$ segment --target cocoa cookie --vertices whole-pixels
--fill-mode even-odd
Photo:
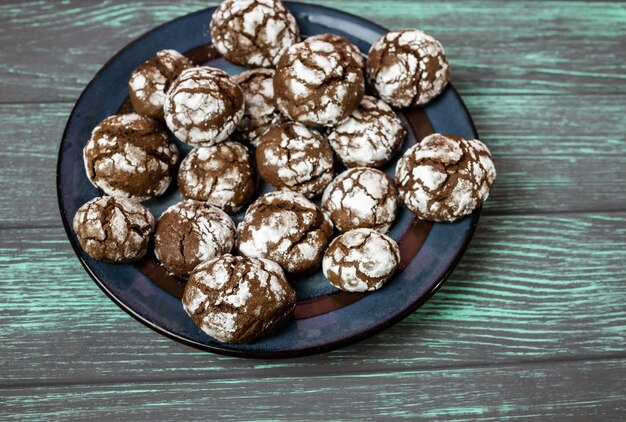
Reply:
[[[343,121],[351,114],[361,101],[364,91],[364,80],[362,70],[349,52],[330,43],[318,40],[313,40],[293,45],[287,50],[278,63],[274,80],[274,89],[276,105],[280,111],[292,120],[311,126],[333,126]]]
[[[332,236],[332,223],[324,213],[313,203],[300,194],[290,191],[275,191],[267,194],[257,199],[248,209],[243,221],[238,228],[238,250],[243,255],[251,257],[260,257],[270,259],[276,262],[289,274],[302,274],[314,269],[320,264],[323,253]]]
[[[138,114],[157,119],[163,118],[163,108],[167,92],[170,86],[184,69],[192,67],[193,63],[188,59],[175,50],[161,50],[156,53],[155,57],[145,62],[133,71],[128,84],[130,100],[134,109]]]
[[[469,214],[486,200],[496,176],[495,167],[489,150],[485,144],[478,140],[467,140],[454,135],[431,134],[405,152],[397,163],[396,176],[400,196],[405,204],[418,218],[433,221],[454,221]]]
[[[108,195],[120,197],[128,197],[143,200],[163,194],[167,189],[172,179],[179,156],[176,146],[168,140],[167,133],[158,122],[150,118],[131,113],[111,116],[103,120],[96,126],[83,150],[83,156],[87,176],[91,183]]]
[[[193,200],[186,200],[170,207],[162,214],[157,224],[155,239],[155,255],[167,270],[174,274],[181,276],[188,276],[197,265],[214,257],[230,252],[234,244],[236,229],[230,217],[220,209],[207,203]]]
[[[226,0],[220,4],[213,14],[211,24],[211,35],[214,46],[229,62],[248,67],[274,67],[286,49],[300,40],[299,29],[293,15],[285,8],[280,0]]]
[[[296,294],[288,283],[280,266],[273,261],[225,254],[202,263],[195,268],[186,284],[182,301],[184,309],[198,327],[216,340],[229,343],[249,343],[274,331],[291,318],[296,304]]]
[[[165,123],[178,139],[191,145],[198,146],[209,146],[226,140],[234,131],[240,122],[244,112],[244,106],[243,93],[237,84],[222,70],[209,67],[193,67],[183,71],[168,92],[164,106]]]
[[[151,213],[137,202],[129,199],[106,196],[92,199],[79,208],[73,219],[73,229],[81,246],[86,253],[95,259],[113,263],[124,263],[134,261],[145,255],[151,237],[154,231],[155,222]]]
[[[245,111],[242,119],[233,137],[242,142],[246,142],[256,147],[258,144],[260,136],[264,133],[271,127],[279,124],[285,121],[285,118],[274,105],[274,100],[273,79],[275,71],[272,69],[253,69],[241,73],[233,77],[243,91],[245,103]]]
[[[339,158],[346,167],[379,167],[389,162],[392,157],[402,144],[406,133],[400,119],[388,105],[382,101],[370,96],[364,96],[359,106],[350,116],[347,120],[331,130],[328,136],[328,141]]]
[[[178,174],[178,186],[184,198],[205,201],[229,213],[236,212],[252,198],[257,186],[257,178],[251,157],[246,147],[236,142],[224,142],[219,144],[207,147],[196,147],[185,157],[180,166]]]
[[[327,42],[332,44],[339,48],[344,50],[348,52],[353,58],[357,63],[361,69],[364,69],[366,61],[365,58],[356,45],[343,36],[338,35],[329,33],[320,34],[309,37],[304,41],[308,42],[316,40]]]
[[[331,181],[334,173],[333,166],[333,154],[332,150],[321,134],[298,123],[288,122],[271,129],[262,136],[256,151],[256,159],[257,167],[262,178],[264,180],[276,189],[288,189],[300,193],[309,198],[319,195]]]
[[[362,228],[348,231],[332,241],[324,255],[322,266],[324,275],[336,287],[344,291],[355,292],[373,291],[379,289],[396,272],[400,259],[399,247],[393,239],[372,229]]]
[[[394,181],[382,171],[376,169],[359,167],[347,170],[339,175],[331,182],[323,193],[322,202],[323,209],[327,211],[336,228],[342,233],[356,228],[372,228],[382,233],[386,233],[395,220],[397,214],[398,196]]]
[[[367,72],[368,82],[377,97],[395,107],[404,108],[426,104],[441,93],[449,81],[449,67],[445,53],[441,44],[432,37],[419,30],[392,31],[381,38],[371,47],[367,61]]]

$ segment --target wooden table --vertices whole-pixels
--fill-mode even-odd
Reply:
[[[160,336],[126,315],[95,286],[74,256],[60,222],[56,203],[55,170],[59,140],[74,102],[91,77],[115,52],[148,29],[178,16],[209,6],[205,1],[159,1],[155,2],[90,1],[3,1],[0,5],[0,268],[3,279],[0,283],[0,419],[25,420],[109,418],[118,419],[241,419],[312,418],[341,419],[432,418],[624,420],[626,408],[626,4],[567,1],[328,1],[318,2],[374,20],[390,28],[420,27],[441,40],[451,60],[453,79],[474,118],[481,137],[492,149],[499,175],[472,244],[448,283],[423,307],[406,320],[369,340],[326,354],[289,360],[250,360],[218,356],[186,347]]]

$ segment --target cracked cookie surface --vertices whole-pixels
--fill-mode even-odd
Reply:
[[[342,36],[330,33],[326,33],[322,34],[314,35],[307,38],[306,41],[309,42],[316,40],[327,42],[332,44],[339,48],[344,50],[349,53],[352,57],[357,63],[361,69],[365,68],[366,59],[365,58],[356,45],[346,38]]]

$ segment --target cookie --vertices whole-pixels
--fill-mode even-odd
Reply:
[[[170,273],[181,276],[187,276],[198,264],[220,255],[230,252],[234,244],[236,231],[235,225],[228,215],[218,208],[207,203],[193,200],[186,200],[170,207],[161,215],[156,228],[154,252],[156,257]]]
[[[345,120],[356,108],[362,99],[364,91],[364,77],[361,69],[350,53],[330,43],[318,40],[314,40],[293,45],[287,50],[278,63],[274,80],[275,101],[278,109],[290,119],[309,126],[334,126]]]
[[[359,106],[350,116],[347,120],[331,130],[328,136],[328,141],[338,157],[346,167],[379,167],[388,163],[400,147],[404,139],[406,132],[400,119],[391,108],[383,101],[370,96],[364,96]]]
[[[420,219],[432,221],[454,221],[471,213],[486,200],[496,176],[495,167],[489,150],[485,144],[478,140],[469,140],[453,135],[431,134],[405,152],[398,162],[396,169],[396,178],[400,196],[406,206]]]
[[[236,142],[225,142],[207,147],[196,147],[185,157],[180,166],[178,174],[178,186],[184,198],[205,201],[229,213],[235,212],[242,208],[253,196],[257,186],[257,178],[252,159],[246,147]]]
[[[316,40],[327,42],[332,44],[339,48],[344,50],[349,53],[352,57],[357,63],[361,69],[365,68],[366,59],[355,44],[354,44],[346,38],[342,36],[334,34],[329,33],[325,33],[309,37],[304,41],[308,42]]]
[[[183,71],[168,92],[164,106],[165,121],[168,127],[180,141],[196,146],[210,146],[226,140],[234,131],[240,122],[244,112],[244,106],[243,93],[237,84],[222,70],[210,67],[193,67]]]
[[[273,128],[263,135],[256,151],[256,162],[261,178],[276,189],[288,189],[300,193],[309,198],[319,195],[331,181],[334,173],[333,164],[333,154],[332,150],[321,134],[298,123],[290,122]]]
[[[368,83],[377,97],[394,107],[403,108],[426,104],[441,93],[448,84],[450,71],[448,63],[443,47],[436,39],[419,30],[392,31],[372,45],[367,61],[367,73]]]
[[[248,209],[243,221],[239,226],[237,244],[240,254],[251,257],[267,258],[278,263],[287,274],[294,275],[306,273],[318,267],[321,262],[324,251],[332,236],[332,223],[324,213],[313,203],[300,194],[290,191],[279,191],[269,193],[257,199]]]
[[[398,194],[393,180],[383,172],[376,169],[359,167],[345,171],[339,175],[331,182],[323,193],[322,202],[322,208],[327,211],[336,228],[342,233],[357,228],[371,228],[385,234],[396,219],[398,204]]]
[[[244,257],[227,254],[202,263],[195,268],[186,284],[182,300],[183,308],[199,328],[218,341],[229,343],[249,343],[274,331],[291,318],[296,304],[296,294],[288,283],[280,266],[271,260]]]
[[[128,83],[129,97],[134,110],[139,114],[156,119],[161,119],[164,117],[163,108],[167,92],[170,86],[184,69],[192,67],[193,63],[183,55],[174,50],[162,50],[157,52],[155,56],[141,65],[133,71]]]
[[[300,40],[299,29],[295,19],[291,13],[285,8],[280,0],[226,0],[219,5],[213,14],[210,26],[213,45],[226,59],[232,63],[247,67],[274,67],[286,49]]]
[[[125,263],[137,260],[145,255],[151,237],[154,231],[155,222],[151,213],[137,202],[129,199],[106,196],[92,199],[78,209],[73,220],[73,229],[82,248],[92,258],[112,263]]]
[[[393,239],[372,229],[362,228],[348,231],[332,241],[324,255],[322,267],[324,275],[335,287],[348,292],[356,292],[373,291],[378,289],[394,275],[400,261],[400,254],[398,246]]]
[[[163,194],[167,189],[173,177],[179,156],[176,146],[168,140],[167,133],[157,121],[150,118],[131,113],[111,116],[103,120],[96,126],[83,150],[85,168],[89,181],[108,195],[119,197],[126,197],[142,200]]]

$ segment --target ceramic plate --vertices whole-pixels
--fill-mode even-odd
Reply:
[[[120,51],[99,71],[83,92],[71,114],[62,139],[58,157],[57,184],[60,211],[70,242],[85,269],[103,291],[125,311],[157,332],[189,345],[218,353],[250,357],[281,357],[309,354],[328,350],[352,343],[378,332],[406,317],[427,300],[444,282],[460,259],[472,236],[479,216],[479,210],[456,223],[428,223],[417,220],[403,207],[389,234],[399,243],[401,250],[401,269],[384,287],[373,293],[347,293],[338,291],[327,282],[320,271],[307,278],[292,282],[298,296],[295,318],[280,332],[251,344],[231,345],[217,342],[197,328],[183,310],[180,300],[185,281],[171,276],[150,255],[135,264],[109,264],[94,260],[81,250],[71,226],[77,208],[100,193],[88,182],[83,165],[82,150],[96,124],[103,119],[127,108],[127,81],[133,69],[162,49],[169,48],[184,52],[197,63],[221,68],[234,75],[242,70],[218,57],[210,46],[209,24],[214,8],[209,8],[171,21],[147,33]],[[470,138],[478,138],[473,123],[461,99],[450,84],[442,95],[425,107],[400,113],[408,132],[400,154],[431,132],[451,133]],[[384,28],[361,18],[332,9],[302,3],[285,3],[299,22],[303,37],[324,33],[335,33],[347,37],[366,53],[373,42],[388,31]],[[164,196],[144,203],[156,217],[170,205],[182,199],[174,184]],[[189,151],[189,147],[176,141],[183,155]],[[384,170],[393,177],[395,161]],[[236,223],[242,220],[243,212],[233,216]],[[259,194],[269,190],[267,186],[261,185]]]

